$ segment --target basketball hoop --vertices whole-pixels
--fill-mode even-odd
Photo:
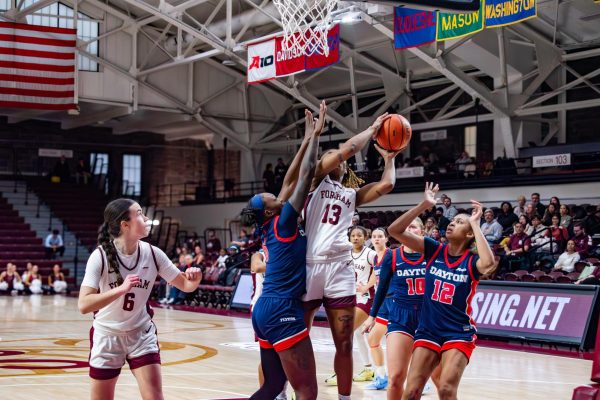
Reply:
[[[280,14],[284,32],[284,38],[282,44],[283,50],[295,54],[303,54],[308,55],[319,54],[328,56],[329,50],[327,36],[332,23],[332,13],[339,0],[272,0]]]

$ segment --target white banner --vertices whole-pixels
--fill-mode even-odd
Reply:
[[[248,83],[256,83],[268,80],[276,77],[275,54],[275,38],[255,45],[248,46]]]
[[[433,131],[421,132],[420,135],[420,140],[422,141],[426,141],[443,140],[447,139],[447,131],[445,130],[436,130],[438,131]]]
[[[38,151],[38,156],[43,157],[47,157],[60,158],[62,155],[66,158],[73,158],[73,151],[71,150],[53,149],[39,148]]]
[[[420,166],[422,167],[417,167],[397,168],[396,171],[396,178],[399,179],[408,178],[419,177],[423,177],[424,175],[424,167]]]
[[[565,154],[560,154],[541,156],[536,156],[532,157],[532,164],[533,168],[551,167],[566,166],[571,165],[571,156],[570,152]]]

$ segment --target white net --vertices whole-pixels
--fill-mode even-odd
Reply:
[[[332,13],[339,0],[272,0],[280,14],[284,31],[283,50],[295,54],[304,54],[308,55],[319,54],[327,56],[329,53],[329,48],[327,38],[329,30],[332,24]]]

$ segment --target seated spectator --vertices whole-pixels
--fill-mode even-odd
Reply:
[[[86,163],[83,158],[79,158],[78,162],[76,166],[76,170],[75,175],[77,185],[78,184],[79,184],[81,180],[86,185],[87,185],[91,176],[90,169],[88,165]]]
[[[220,240],[216,237],[215,232],[214,230],[209,230],[207,234],[208,234],[208,237],[206,241],[206,246],[207,252],[212,253],[217,253],[221,250],[222,246]]]
[[[435,218],[431,217],[429,217],[428,219],[427,217],[424,227],[424,235],[427,237],[431,237],[431,233],[434,228],[438,228],[436,224],[436,222]]]
[[[452,219],[458,212],[457,210],[452,204],[451,198],[445,195],[442,195],[442,200],[443,204],[442,206],[437,208],[442,208],[443,212],[443,216],[449,220],[453,220]]]
[[[600,285],[600,266],[589,265],[584,268],[575,284],[581,284]]]
[[[541,218],[539,215],[534,215],[534,216],[531,220],[533,231],[530,236],[531,236],[532,243],[536,240],[540,238],[545,237],[547,227],[542,223]]]
[[[442,236],[440,231],[436,225],[432,230],[431,233],[431,238],[441,243],[446,243],[446,239],[445,236]]]
[[[60,182],[64,183],[70,181],[71,177],[71,173],[70,168],[66,159],[65,156],[61,156],[55,165],[51,175],[54,177],[58,177]]]
[[[526,205],[525,214],[530,220],[533,220],[534,215],[538,215],[535,206],[532,204],[534,203],[529,203]]]
[[[575,247],[575,243],[572,239],[567,242],[566,250],[559,257],[557,261],[554,266],[553,270],[558,271],[562,271],[566,273],[574,272],[575,265],[580,259],[580,255],[576,251]]]
[[[352,218],[352,226],[355,226],[360,225],[360,217],[358,213],[359,212],[355,212]]]
[[[241,229],[240,232],[239,237],[235,240],[231,242],[231,245],[239,247],[241,249],[243,249],[248,245],[249,239],[246,229]]]
[[[550,200],[549,204],[554,204],[557,210],[560,208],[561,204],[561,203],[558,197],[554,196],[552,196]]]
[[[19,275],[17,271],[16,265],[11,263],[7,263],[6,267],[6,271],[0,272],[0,292],[3,292],[11,294],[17,293],[22,294],[25,288]]]
[[[170,305],[173,304],[178,305],[183,303],[185,299],[185,293],[180,291],[179,289],[172,285],[168,295],[168,296],[158,301],[161,304],[166,304]],[[179,264],[177,267],[182,273],[189,267],[193,265],[193,257],[189,254],[184,255],[182,254],[179,258]]]
[[[38,265],[33,265],[32,269],[26,280],[23,280],[23,285],[24,283],[26,293],[31,294],[41,294],[43,291],[42,286],[42,282],[43,278],[39,273],[39,269]]]
[[[571,239],[575,244],[575,248],[581,257],[587,257],[590,248],[592,247],[593,243],[591,236],[587,235],[583,223],[578,223],[574,225],[573,230],[574,235]]]
[[[550,249],[549,251],[554,254],[561,252],[563,248],[564,249],[566,241],[568,240],[568,231],[564,228],[559,225],[560,219],[556,214],[552,218],[552,223],[549,230],[547,230],[545,236],[549,238],[552,237]]]
[[[558,215],[558,210],[554,204],[550,203],[546,208],[545,214],[544,215],[542,219],[544,223],[544,224],[550,226],[552,223],[552,217]],[[560,219],[559,217],[559,221],[560,223]]]
[[[225,249],[221,249],[219,255],[219,256],[215,261],[212,266],[215,267],[222,268],[226,268],[226,262],[229,257],[226,250]]]
[[[518,221],[524,228],[524,233],[530,237],[534,229],[528,217],[524,214],[522,214],[521,216],[520,214]]]
[[[201,246],[197,245],[194,248],[193,266],[203,269],[205,259]]]
[[[467,165],[472,163],[472,161],[469,155],[466,151],[463,151],[460,156],[455,162],[457,169],[458,172],[459,170],[459,176],[463,174]]]
[[[501,203],[501,208],[497,217],[497,221],[503,228],[505,230],[509,228],[515,224],[518,220],[517,215],[513,212],[513,208],[510,203],[505,201]]]
[[[436,215],[436,209],[435,204],[428,209],[424,211],[424,212],[420,214],[420,217],[422,221],[426,221],[428,217],[435,217]],[[443,213],[443,208],[442,210],[442,215]]]
[[[522,224],[518,222],[514,224],[514,229],[515,233],[510,236],[508,241],[504,246],[504,257],[501,257],[500,264],[500,269],[503,271],[510,270],[509,266],[512,264],[511,261],[516,260],[520,260],[523,255],[528,252],[531,246],[531,241],[525,232]]]
[[[57,253],[61,258],[64,254],[65,249],[63,240],[58,230],[54,229],[51,234],[48,235],[45,240],[44,245],[46,253],[46,257],[50,259],[54,259]]]
[[[65,277],[61,270],[60,264],[54,264],[52,272],[48,277],[48,285],[51,293],[64,293],[67,289],[67,285]]]
[[[546,206],[543,205],[540,201],[540,194],[536,192],[535,192],[531,194],[531,202],[535,210],[538,215],[542,216],[544,215]]]
[[[437,225],[443,236],[445,235],[445,233],[446,229],[450,222],[450,220],[443,215],[444,209],[441,207],[437,207],[435,213],[435,217],[437,221]]]
[[[503,229],[501,225],[494,219],[494,215],[493,210],[487,209],[484,213],[484,221],[481,225],[481,229],[484,236],[490,245],[498,243],[501,239],[503,234]]]
[[[514,208],[513,212],[519,217],[524,214],[525,214],[526,210],[526,200],[525,196],[521,195],[517,197],[517,206],[515,207]]]
[[[560,226],[564,227],[564,228],[568,229],[571,223],[572,219],[569,207],[565,204],[561,204],[563,205],[560,205],[559,213],[560,217]]]

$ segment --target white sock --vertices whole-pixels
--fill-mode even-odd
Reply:
[[[338,399],[341,400],[351,400],[351,396],[347,395],[349,396],[338,394]]]
[[[385,366],[377,366],[375,372],[377,377],[384,378],[386,375],[386,371]]]
[[[354,341],[358,346],[359,353],[361,357],[362,361],[365,366],[371,366],[369,349],[368,347],[365,336],[360,333],[357,329],[354,333]]]

